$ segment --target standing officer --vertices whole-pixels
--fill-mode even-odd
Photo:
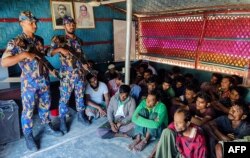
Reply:
[[[68,111],[67,105],[71,94],[74,89],[78,121],[79,121],[85,125],[89,125],[90,123],[85,114],[84,91],[85,84],[84,83],[84,75],[83,69],[87,69],[87,64],[80,62],[79,60],[84,61],[84,54],[81,48],[82,40],[74,34],[76,28],[76,24],[73,18],[69,16],[65,16],[63,20],[66,35],[58,36],[61,40],[63,38],[64,44],[59,44],[52,41],[51,46],[50,53],[51,57],[57,53],[60,53],[60,58],[61,62],[60,73],[62,79],[60,83],[60,99],[59,103],[60,125],[60,129],[64,134],[68,132],[66,125],[66,115]]]
[[[50,94],[49,78],[48,74],[48,70],[40,64],[38,60],[35,59],[37,52],[45,56],[43,49],[43,39],[40,37],[34,34],[37,29],[37,23],[38,19],[32,15],[31,11],[24,11],[20,13],[19,20],[23,33],[15,38],[9,42],[7,47],[2,57],[2,66],[7,67],[14,65],[18,63],[22,70],[21,79],[21,91],[22,103],[23,109],[21,119],[22,128],[26,142],[27,148],[32,151],[37,151],[37,146],[34,140],[32,132],[33,123],[32,119],[33,113],[35,107],[35,103],[39,102],[38,111],[43,124],[45,124],[45,133],[56,136],[60,136],[64,135],[61,132],[53,130],[50,122],[49,115],[49,110],[51,101]],[[22,45],[20,45],[15,41],[21,41]],[[36,48],[31,50],[30,48]]]

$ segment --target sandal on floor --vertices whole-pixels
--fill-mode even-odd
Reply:
[[[146,147],[147,143],[147,141],[146,140],[142,140],[141,142],[134,146],[134,150],[137,151],[141,151]]]

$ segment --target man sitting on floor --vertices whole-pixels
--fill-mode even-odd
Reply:
[[[131,121],[136,105],[135,101],[130,95],[129,97],[130,91],[130,86],[126,85],[121,85],[119,89],[119,93],[113,96],[110,101],[107,111],[108,122],[104,123],[102,126],[97,129],[97,132],[100,137],[104,139],[107,139],[120,136],[130,136],[134,126],[132,122]]]
[[[86,75],[86,78],[89,84],[87,85],[85,93],[86,95],[86,99],[87,107],[85,112],[88,117],[90,121],[94,118],[96,119],[103,116],[106,116],[106,107],[109,103],[109,96],[108,89],[105,83],[98,81],[97,77],[89,73],[89,74]],[[104,97],[104,101],[103,99]]]
[[[246,121],[247,113],[248,112],[244,106],[242,105],[235,105],[230,108],[228,116],[227,115],[221,116],[210,122],[206,128],[206,129],[210,136],[209,138],[211,151],[211,156],[209,157],[214,157],[214,146],[215,146],[216,152],[216,157],[218,158],[223,157],[222,154],[223,142],[228,141],[232,141],[236,139],[241,139],[245,136],[250,135],[250,124]],[[216,141],[220,141],[216,146],[215,145],[218,142]]]
[[[167,126],[168,122],[168,118],[166,106],[162,103],[158,101],[157,92],[153,91],[147,95],[147,98],[142,101],[136,109],[133,115],[132,120],[135,125],[135,129],[134,134],[135,139],[133,143],[129,145],[129,149],[132,150],[141,151],[145,148],[147,144],[150,139],[155,139],[159,137],[163,129]],[[141,138],[144,137],[144,139]]]
[[[181,157],[190,158],[206,158],[207,156],[207,151],[206,147],[205,138],[200,128],[197,126],[191,123],[191,119],[192,117],[189,111],[188,111],[184,109],[179,109],[175,112],[174,117],[174,122],[171,123],[162,133],[157,149],[156,154],[156,158],[177,158]]]

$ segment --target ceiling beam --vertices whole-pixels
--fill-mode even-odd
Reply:
[[[250,10],[250,4],[242,4],[238,5],[222,5],[206,7],[203,7],[187,8],[175,10],[171,10],[158,12],[135,12],[134,14],[138,17],[154,17],[168,15],[184,14],[188,14],[195,13],[195,14],[199,13],[210,12],[220,11],[237,10]]]
[[[120,12],[124,14],[126,14],[126,10],[123,9],[115,6],[116,5],[110,4],[106,4],[105,6],[109,7],[114,10]],[[138,17],[134,14],[132,12],[133,20],[138,20],[137,19]],[[135,18],[136,19],[134,19],[134,18]]]

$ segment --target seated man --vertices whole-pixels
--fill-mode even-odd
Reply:
[[[172,82],[171,79],[166,77],[165,79],[164,77],[162,84],[160,85],[159,92],[161,102],[162,102],[168,107],[170,107],[172,98],[175,97],[175,93],[171,85]]]
[[[185,95],[177,97],[172,99],[172,105],[170,110],[170,114],[171,118],[173,117],[176,110],[180,108],[184,108],[188,106],[190,106],[196,102],[196,98],[198,91],[198,87],[197,87],[194,85],[190,85],[186,87],[185,91]]]
[[[175,97],[179,97],[185,94],[186,84],[185,86],[185,81],[184,77],[180,76],[178,76],[173,79],[173,83],[172,83],[175,94]]]
[[[108,67],[108,69],[105,73],[104,75],[104,79],[105,83],[107,83],[111,80],[115,78],[119,72],[117,71],[115,65],[114,64],[110,64]]]
[[[235,105],[230,108],[228,116],[225,115],[217,118],[209,123],[206,127],[206,131],[208,132],[211,137],[210,136],[210,141],[214,141],[211,139],[215,139],[215,143],[211,142],[210,145],[212,156],[214,153],[214,147],[217,142],[218,141],[222,141],[216,145],[216,157],[222,157],[222,147],[223,141],[232,141],[236,139],[241,139],[245,136],[250,135],[250,124],[245,120],[247,116],[247,111],[244,106],[240,105]]]
[[[109,81],[108,84],[109,91],[110,97],[114,96],[117,92],[118,91],[120,86],[123,84],[124,80],[124,75],[123,75],[119,73],[118,73],[115,78]]]
[[[205,138],[203,134],[201,129],[197,126],[191,123],[191,116],[190,112],[184,109],[179,109],[175,112],[174,117],[174,122],[171,123],[162,133],[159,143],[157,147],[156,156],[154,157],[159,158],[175,158],[179,157],[198,158],[206,158],[207,156],[207,151],[206,147]]]
[[[148,69],[146,69],[143,74],[143,78],[139,83],[139,87],[140,85],[143,90],[145,88],[146,90],[148,79],[152,77],[153,77],[153,75],[152,70]]]
[[[119,93],[118,93],[111,98],[107,111],[108,122],[104,123],[102,126],[97,129],[97,132],[100,137],[104,139],[107,139],[120,136],[126,136],[124,137],[131,135],[134,126],[132,122],[131,121],[136,105],[135,101],[130,95],[129,97],[130,91],[130,86],[126,85],[121,85],[119,89]]]
[[[212,120],[214,116],[214,112],[213,108],[210,107],[211,99],[211,97],[205,92],[199,92],[198,94],[197,92],[196,103],[194,104],[189,105],[191,106],[187,106],[187,109],[189,109],[192,115],[191,122],[192,123],[198,126],[201,126],[205,124],[211,120]]]
[[[220,100],[224,99],[229,98],[230,94],[230,87],[234,86],[233,85],[233,79],[229,76],[225,76],[222,78],[221,85],[218,89],[217,92],[217,96],[218,94],[219,100]]]
[[[141,95],[141,87],[139,86],[135,83],[131,84],[130,85],[131,90],[130,93],[131,97],[133,97],[135,99],[136,103],[136,105],[138,105],[140,101]]]
[[[158,101],[158,98],[155,91],[149,93],[146,99],[143,100],[136,109],[134,113],[132,118],[132,122],[135,124],[135,128],[134,135],[135,139],[133,143],[129,145],[129,149],[139,151],[143,150],[146,146],[150,138],[155,139],[159,137],[163,129],[167,126],[168,122],[168,118],[166,106],[162,103]]]
[[[136,75],[135,80],[136,82],[135,83],[137,84],[142,80],[144,79],[144,74],[145,70],[149,69],[148,68],[148,65],[146,64],[139,64],[136,68],[135,66]]]
[[[157,84],[157,83],[154,77],[152,77],[148,79],[146,85],[146,87],[142,88],[141,95],[140,93],[141,97],[141,100],[145,99],[147,97],[148,93],[151,93],[153,91],[157,91],[158,93]]]
[[[230,93],[228,98],[220,99],[222,100],[216,100],[212,102],[212,105],[215,110],[217,115],[219,116],[224,115],[228,115],[230,107],[234,105],[236,103],[242,103],[244,102],[242,98],[242,93],[243,89],[239,87],[231,87],[230,89]]]
[[[86,75],[86,78],[89,84],[87,85],[85,93],[86,95],[86,99],[87,107],[85,112],[88,117],[90,121],[94,118],[98,118],[99,117],[106,116],[106,104],[107,106],[109,102],[109,98],[108,89],[105,83],[98,81],[96,77],[89,73],[89,74]],[[104,98],[105,100],[102,99]]]
[[[99,72],[94,68],[95,64],[96,63],[92,60],[88,60],[87,62],[89,71],[94,75],[97,76],[98,80],[99,78]]]
[[[205,91],[210,93],[211,94],[216,93],[218,88],[220,87],[220,83],[222,78],[222,75],[217,73],[213,73],[210,79],[210,82],[203,82],[200,87],[202,91]]]

